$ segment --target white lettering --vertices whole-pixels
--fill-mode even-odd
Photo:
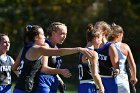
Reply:
[[[4,71],[11,71],[11,66],[0,66],[0,70],[1,72]]]
[[[107,60],[107,56],[99,54],[98,55],[100,60]]]

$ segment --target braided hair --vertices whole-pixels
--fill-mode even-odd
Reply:
[[[47,27],[46,35],[49,37],[53,36],[52,35],[53,30],[55,32],[61,29],[62,26],[68,27],[66,25],[60,22],[53,22],[53,24],[52,22],[48,28]]]

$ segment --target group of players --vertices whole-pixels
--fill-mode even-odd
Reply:
[[[71,77],[71,73],[67,68],[63,69],[60,68],[62,61],[61,56],[63,56],[81,52],[79,58],[79,66],[78,64],[79,72],[79,82],[78,93],[130,93],[129,82],[128,76],[126,70],[126,59],[130,66],[131,76],[131,80],[135,84],[137,83],[136,72],[136,67],[133,56],[130,49],[128,45],[122,42],[124,32],[121,26],[114,24],[110,25],[103,21],[98,21],[95,25],[91,24],[88,25],[86,33],[87,40],[87,44],[85,48],[78,47],[74,48],[57,48],[57,44],[62,44],[66,38],[67,34],[67,26],[60,22],[53,22],[48,28],[46,32],[46,38],[42,27],[35,25],[28,25],[25,27],[24,38],[24,45],[17,57],[15,61],[8,55],[7,56],[7,51],[9,51],[10,45],[10,41],[8,36],[4,34],[0,34],[0,93],[11,93],[11,84],[12,86],[11,77],[11,71],[14,71],[18,77],[14,88],[13,93],[57,93],[58,87],[61,93],[65,93],[64,83],[58,75],[61,75],[67,78]]]
[[[132,53],[129,46],[125,43],[122,43],[123,37],[124,32],[122,27],[113,23],[111,26],[105,22],[103,21],[99,21],[101,22],[97,22],[94,26],[93,24],[88,25],[86,37],[87,37],[87,46],[86,46],[88,49],[96,51],[98,54],[96,60],[87,60],[81,53],[80,57],[79,72],[80,85],[79,86],[78,93],[97,93],[97,89],[99,93],[130,93],[129,81],[128,76],[126,69],[126,60],[127,60],[130,67],[131,75],[131,79],[130,79],[135,85],[137,81],[138,81],[136,77],[136,67]],[[100,74],[100,78],[99,76]]]

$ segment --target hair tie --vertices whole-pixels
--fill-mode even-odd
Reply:
[[[34,26],[31,25],[27,25],[26,28],[28,31],[32,31],[32,27]]]

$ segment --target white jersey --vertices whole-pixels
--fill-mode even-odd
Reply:
[[[118,88],[118,93],[130,93],[129,83],[128,80],[129,82],[128,77],[126,70],[126,65],[125,64],[127,57],[122,53],[120,49],[121,43],[122,42],[117,42],[119,43],[114,43],[114,45],[116,48],[118,53],[119,61],[120,74],[116,77]]]
[[[0,85],[6,85],[11,84],[11,67],[12,63],[10,55],[9,57],[7,54],[5,58],[2,58],[0,55]]]
[[[116,43],[114,44],[117,50],[119,59],[119,62],[120,74],[126,74],[126,72],[127,74],[125,65],[126,59],[127,57],[121,52],[120,48],[121,42]]]

